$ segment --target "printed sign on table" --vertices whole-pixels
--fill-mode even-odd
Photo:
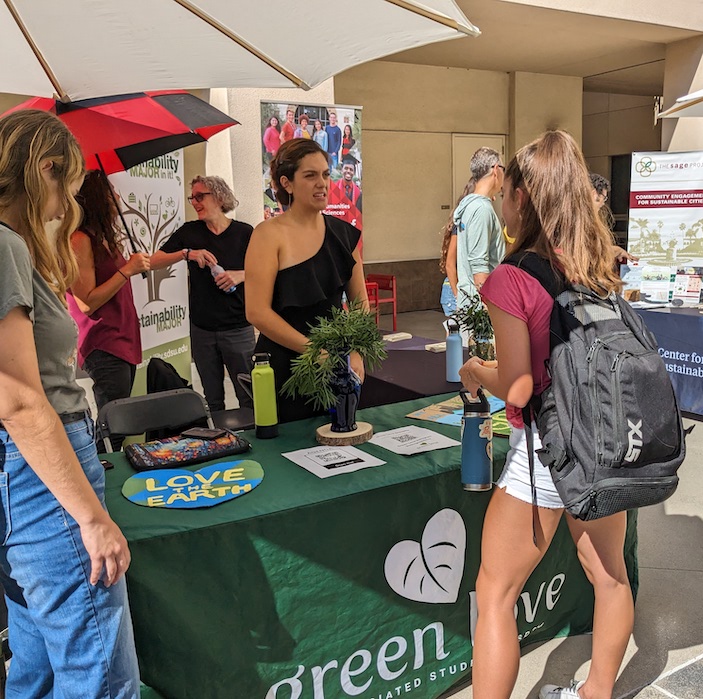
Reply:
[[[263,469],[259,463],[251,460],[216,463],[195,471],[183,469],[160,469],[139,473],[127,479],[123,485],[122,494],[133,503],[149,507],[188,509],[210,507],[234,499],[251,491],[261,483],[264,475]]]

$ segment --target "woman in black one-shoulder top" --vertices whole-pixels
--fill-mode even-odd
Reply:
[[[362,263],[358,246],[361,231],[341,220],[321,213],[327,206],[329,171],[327,155],[316,142],[308,139],[294,139],[282,145],[271,164],[271,175],[278,201],[288,208],[284,214],[259,224],[252,235],[245,262],[247,320],[261,332],[255,351],[269,353],[277,382],[279,422],[286,422],[311,416],[316,412],[302,398],[291,399],[282,395],[280,389],[291,373],[290,361],[304,351],[310,326],[315,324],[318,317],[329,317],[333,307],[341,307],[343,291],[350,300],[359,299],[368,307]],[[363,378],[364,370],[362,358],[354,352],[350,358],[353,369]]]

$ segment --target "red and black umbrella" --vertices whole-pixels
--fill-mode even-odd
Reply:
[[[102,169],[107,174],[127,170],[136,165],[186,146],[207,141],[214,134],[239,123],[206,102],[183,90],[143,92],[89,99],[66,103],[46,97],[33,98],[13,108],[10,112],[22,109],[39,109],[54,113],[64,122],[77,139],[85,156],[87,169]]]

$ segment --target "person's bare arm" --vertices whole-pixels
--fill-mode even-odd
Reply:
[[[290,350],[300,353],[304,351],[308,341],[307,337],[295,329],[273,310],[272,305],[274,284],[279,270],[279,255],[280,243],[271,220],[258,225],[253,232],[247,251],[245,260],[246,294],[246,316],[248,321],[267,337]]]
[[[522,408],[528,403],[532,395],[534,386],[532,374],[529,332],[525,322],[511,315],[488,302],[487,305],[494,330],[497,362],[485,362],[473,356],[460,370],[460,376],[465,387],[475,394],[476,388],[481,385],[494,395],[517,407]]]
[[[110,300],[128,281],[131,276],[149,270],[149,257],[144,253],[133,253],[126,264],[101,285],[96,285],[95,264],[90,238],[82,232],[78,231],[71,236],[71,244],[78,263],[79,275],[71,287],[71,292],[82,311],[88,315],[92,314]]]
[[[91,560],[90,582],[95,585],[102,576],[106,585],[114,584],[126,572],[130,562],[130,554],[125,538],[102,506],[84,473],[58,416],[47,400],[40,378],[32,325],[25,309],[17,307],[11,310],[0,322],[0,337],[12,337],[12,342],[0,342],[0,420],[28,464],[69,514],[79,524],[82,539]]]
[[[445,264],[446,270],[446,275],[449,281],[452,292],[456,298],[458,294],[458,284],[457,261],[457,235],[450,236]]]
[[[367,312],[370,310],[367,292],[365,282],[365,278],[359,245],[352,254],[356,263],[353,268],[352,275],[347,285],[347,294],[350,301],[355,300],[361,301],[363,307]],[[362,357],[356,352],[350,353],[350,366],[363,382],[365,378],[365,367]]]
[[[170,253],[159,250],[150,257],[150,265],[152,270],[157,270],[186,259],[187,254],[187,260],[196,262],[201,269],[208,265],[217,264],[217,259],[215,255],[209,251],[202,249],[183,249]]]

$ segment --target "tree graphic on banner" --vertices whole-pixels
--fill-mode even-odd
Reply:
[[[179,208],[175,199],[171,197],[164,199],[163,195],[158,195],[158,199],[151,200],[155,195],[150,193],[139,199],[132,193],[126,197],[122,197],[125,218],[128,222],[131,237],[142,251],[149,255],[154,255],[180,225]],[[162,299],[160,293],[160,288],[163,281],[170,278],[174,278],[173,265],[169,265],[161,269],[147,272],[148,303]]]

